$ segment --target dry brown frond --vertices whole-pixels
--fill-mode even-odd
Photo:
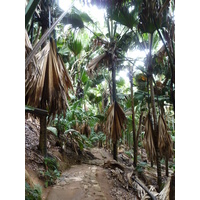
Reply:
[[[70,77],[65,67],[64,63],[59,55],[57,55],[56,50],[55,42],[53,40],[47,43],[45,47],[35,56],[37,60],[38,65],[40,69],[41,73],[39,74],[35,71],[29,79],[27,79],[25,84],[26,88],[26,104],[32,106],[41,108],[49,110],[49,115],[54,117],[56,113],[57,114],[65,113],[68,107],[67,99],[70,99],[68,92],[69,88],[73,89]]]
[[[148,158],[151,162],[151,160],[156,160],[156,153],[155,146],[153,138],[153,130],[151,121],[150,117],[150,113],[148,113],[146,117],[145,126],[145,133],[144,137],[143,144],[148,156]]]
[[[28,66],[25,71],[25,78],[30,78],[32,74],[35,70],[36,68],[37,70],[37,62],[35,57],[34,57]],[[27,31],[25,29],[25,59],[29,54],[32,50],[33,50],[32,45],[29,39]]]
[[[108,53],[103,53],[105,54],[100,55],[93,59],[91,61],[88,65],[88,67],[87,65],[88,71],[92,72],[91,71],[95,70],[95,69],[102,60],[106,58],[107,54]]]
[[[164,115],[160,115],[159,117],[158,124],[158,147],[160,150],[162,156],[168,155],[168,159],[169,158],[172,156],[173,150],[172,145],[172,141],[170,136],[168,132],[167,131],[167,125],[163,116]]]
[[[122,109],[116,101],[110,106],[110,107],[107,112],[107,119],[106,124],[107,134],[111,133],[111,137],[114,144],[121,136],[121,130],[125,128],[125,124],[126,118],[125,114]]]

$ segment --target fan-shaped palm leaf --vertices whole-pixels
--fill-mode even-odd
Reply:
[[[171,137],[167,131],[167,125],[163,116],[164,115],[160,115],[159,117],[158,124],[158,147],[160,150],[162,156],[166,156],[166,153],[169,159],[172,155],[173,151],[172,146],[172,142]]]
[[[43,108],[47,109],[49,111],[49,115],[53,115],[53,116],[57,113],[59,114],[63,112],[64,116],[68,107],[67,100],[69,98],[68,91],[71,87],[72,90],[72,85],[70,77],[61,58],[56,52],[56,46],[53,40],[47,43],[46,45],[36,56],[40,70],[41,70],[41,74],[33,73],[31,78],[26,80],[25,87],[26,85],[26,104],[31,106]]]
[[[34,56],[32,60],[29,64],[26,70],[25,71],[25,77],[26,79],[30,78],[35,70],[37,70],[39,72],[38,68],[37,67],[37,61],[35,57]],[[28,54],[32,51],[33,47],[32,49],[32,45],[30,41],[26,30],[25,31],[25,58],[26,58]]]
[[[107,112],[107,119],[106,124],[107,134],[109,134],[110,133],[113,143],[117,143],[115,142],[121,137],[122,133],[122,129],[126,128],[125,127],[125,124],[126,118],[125,114],[122,109],[116,101],[110,106],[110,107]]]
[[[73,52],[75,56],[79,55],[83,48],[83,46],[81,42],[82,41],[80,41],[76,39],[74,39],[74,40],[69,42],[68,45],[69,49]]]
[[[151,121],[149,112],[147,116],[146,115],[145,128],[145,133],[144,137],[143,144],[148,156],[148,158],[151,162],[151,160],[156,160],[156,153],[154,141],[153,136],[153,130]]]
[[[119,9],[120,8],[111,9],[113,8],[108,9],[108,15],[111,19],[116,21],[123,25],[124,25],[131,29],[135,26],[137,25],[138,21],[137,16],[138,12],[134,9],[130,12],[129,13],[129,8],[127,7],[122,7]]]

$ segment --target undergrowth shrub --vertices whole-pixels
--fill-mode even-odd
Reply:
[[[31,188],[29,184],[26,182],[25,183],[25,200],[42,200],[41,196],[42,192],[41,186],[39,185],[35,185],[34,188]]]
[[[54,158],[46,157],[48,158],[44,158],[44,162],[46,170],[44,171],[40,171],[40,175],[45,181],[45,187],[47,187],[51,185],[55,184],[56,179],[59,177],[60,177],[60,171],[58,169],[59,166],[55,158]]]

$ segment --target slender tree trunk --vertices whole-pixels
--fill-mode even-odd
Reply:
[[[40,132],[39,145],[39,149],[42,153],[42,154],[45,158],[47,155],[47,143],[46,126],[46,116],[40,116]],[[48,24],[44,23],[46,22],[46,17],[48,18],[49,17],[43,15],[41,19],[42,25],[42,35],[44,34],[48,27]],[[47,110],[46,109],[46,104],[43,100],[43,102],[41,102],[41,109]],[[44,95],[46,89],[46,85],[44,85],[43,94],[41,95]],[[46,44],[46,43],[45,41],[41,47],[43,48]],[[45,79],[48,79],[48,77],[45,77]],[[43,6],[42,9],[44,9]]]
[[[160,191],[161,189],[162,182],[161,175],[161,170],[160,155],[160,151],[158,147],[158,128],[157,117],[155,103],[154,91],[152,77],[150,77],[150,83],[151,97],[151,101],[153,113],[153,117],[154,129],[153,127],[154,133],[154,141],[156,153],[157,172],[157,181],[159,188]]]
[[[137,159],[138,149],[138,144],[139,136],[141,132],[142,126],[142,122],[143,112],[141,112],[140,119],[139,120],[139,124],[137,132],[136,141],[136,157]],[[137,163],[136,161],[136,165],[137,167]]]
[[[133,67],[131,64],[131,68],[129,70],[129,78],[131,90],[131,99],[132,115],[132,121],[133,137],[133,145],[134,155],[134,159],[133,164],[135,168],[137,165],[137,149],[136,132],[135,119],[134,106],[133,91],[133,75],[132,77],[133,71]]]
[[[42,153],[42,154],[45,158],[47,155],[47,142],[46,127],[46,116],[40,116],[40,132],[39,145],[39,149]]]
[[[153,161],[154,160],[151,160],[151,165],[152,169],[154,164]]]
[[[165,159],[165,161],[166,173],[167,178],[169,176],[168,167],[168,153],[167,152]]]
[[[112,76],[113,90],[113,96],[112,94],[113,98],[113,102],[117,101],[116,100],[116,80],[115,82],[116,73],[115,66],[113,62],[112,67]],[[117,141],[115,142],[113,142],[113,159],[117,161]]]
[[[151,34],[150,37],[150,45],[149,62],[148,71],[150,75],[149,77],[149,81],[151,96],[151,102],[153,114],[153,127],[154,143],[156,152],[156,156],[157,172],[157,182],[159,189],[160,192],[162,184],[161,173],[161,169],[160,156],[160,152],[158,148],[158,127],[157,116],[155,102],[154,89],[153,85],[152,68],[152,61],[151,63],[152,58],[151,53],[153,38],[153,34]]]

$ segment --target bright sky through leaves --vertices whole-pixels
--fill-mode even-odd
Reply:
[[[107,32],[107,30],[104,25],[104,21],[105,9],[100,9],[96,6],[88,5],[82,5],[79,1],[75,1],[74,6],[79,10],[86,13],[92,18],[94,22],[99,22],[100,27],[99,27],[104,34],[108,33]],[[148,52],[148,51],[132,50],[128,50],[126,56],[131,59],[135,59],[138,58],[138,59],[135,64],[135,70],[137,66],[144,66],[144,64],[143,60]],[[68,0],[59,0],[59,5],[64,11],[67,7],[68,8],[72,1]],[[122,70],[116,78],[117,79],[119,79],[121,77],[127,82],[125,83],[129,82],[129,79],[127,75],[128,70]],[[68,29],[69,24],[64,28],[67,29]],[[128,65],[128,62],[125,62],[125,65]],[[133,9],[132,7],[131,9]]]

